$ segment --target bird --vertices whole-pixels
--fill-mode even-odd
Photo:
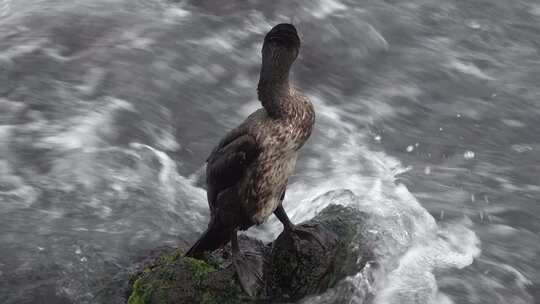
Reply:
[[[240,282],[245,292],[254,297],[256,286],[262,284],[261,270],[239,251],[237,232],[263,223],[273,214],[280,220],[286,233],[300,232],[301,228],[292,223],[282,205],[285,195],[288,180],[294,171],[299,151],[310,137],[315,121],[315,111],[310,99],[292,86],[289,81],[290,70],[299,54],[301,42],[294,24],[282,23],[273,27],[265,36],[262,49],[262,61],[257,89],[257,95],[262,107],[253,112],[241,124],[229,131],[212,151],[206,161],[206,173],[207,197],[211,216],[207,229],[199,239],[187,252],[185,256],[202,259],[205,252],[210,252],[222,247],[231,242],[233,262]]]

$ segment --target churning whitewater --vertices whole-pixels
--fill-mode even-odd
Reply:
[[[390,1],[232,1],[102,0],[96,1],[0,0],[0,293],[6,303],[113,303],[126,301],[113,291],[128,283],[130,267],[142,255],[164,244],[186,248],[204,231],[210,216],[202,181],[205,158],[217,140],[259,106],[256,92],[263,36],[275,23],[292,22],[302,35],[303,48],[291,75],[313,103],[318,117],[310,140],[304,147],[294,175],[290,178],[284,206],[294,223],[308,220],[331,203],[354,207],[368,214],[368,227],[376,262],[321,294],[302,299],[299,303],[533,303],[538,291],[538,207],[534,199],[540,194],[538,162],[539,137],[533,126],[538,120],[537,59],[540,7],[532,1],[446,1],[394,3]],[[272,216],[269,222],[246,233],[269,242],[281,232],[281,224]]]

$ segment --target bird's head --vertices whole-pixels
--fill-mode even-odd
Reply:
[[[285,67],[289,68],[297,57],[300,49],[300,39],[295,28],[292,24],[282,23],[275,26],[269,31],[265,37],[262,50],[263,64],[270,64],[277,66]]]

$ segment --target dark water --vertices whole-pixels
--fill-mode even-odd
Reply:
[[[356,196],[344,194],[335,200],[373,214],[373,233],[379,235],[378,260],[385,266],[376,273],[376,283],[368,286],[364,273],[346,279],[339,286],[303,303],[360,303],[366,290],[377,294],[374,303],[538,303],[540,299],[540,134],[537,129],[540,124],[540,4],[534,1],[477,0],[387,1],[190,1],[112,0],[106,1],[0,0],[0,294],[3,303],[113,303],[116,298],[103,296],[103,288],[115,281],[126,280],[126,271],[138,255],[163,244],[188,246],[205,227],[208,215],[204,191],[197,183],[206,155],[223,134],[258,106],[256,95],[262,37],[271,26],[282,21],[295,23],[302,35],[303,49],[294,69],[294,81],[313,101],[318,115],[316,129],[304,150],[284,202],[294,221],[305,220],[328,204],[328,200],[312,200],[329,190],[350,189]],[[281,229],[274,218],[266,225],[249,233],[270,241]]]

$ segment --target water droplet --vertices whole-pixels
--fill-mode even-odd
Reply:
[[[475,153],[472,151],[469,150],[464,153],[464,158],[467,159],[471,159],[475,158]]]
[[[374,137],[374,140],[377,141],[381,141],[381,137],[382,136],[378,135]]]

